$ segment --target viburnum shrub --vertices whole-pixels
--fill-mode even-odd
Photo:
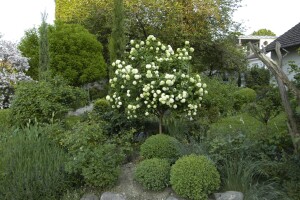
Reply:
[[[206,89],[206,84],[202,83],[199,75],[191,73],[190,67],[191,53],[195,50],[189,45],[189,41],[186,41],[184,47],[178,48],[174,51],[170,45],[166,45],[157,40],[153,35],[149,35],[145,41],[130,40],[131,49],[123,61],[117,60],[111,64],[114,71],[114,73],[109,82],[111,87],[110,94],[105,98],[111,102],[113,108],[121,109],[125,109],[128,118],[136,118],[140,115],[147,116],[151,114],[156,115],[159,119],[159,133],[162,133],[162,123],[163,117],[167,110],[175,110],[183,112],[192,120],[201,106],[201,102],[203,95],[207,93]]]
[[[0,109],[9,108],[11,103],[12,97],[14,93],[14,87],[16,83],[21,81],[24,80],[31,80],[31,78],[30,77],[25,75],[25,70],[26,72],[29,68],[28,59],[22,56],[20,51],[18,49],[16,44],[8,41],[2,40],[0,35]]]

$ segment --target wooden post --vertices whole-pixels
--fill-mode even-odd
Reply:
[[[277,63],[270,58],[269,58],[256,47],[251,43],[249,43],[250,48],[251,48],[254,53],[268,68],[273,74],[275,77],[278,84],[278,86],[281,98],[282,103],[284,107],[284,108],[286,115],[287,113],[289,134],[290,134],[292,138],[295,151],[298,151],[300,146],[298,139],[300,136],[299,130],[298,130],[296,121],[294,117],[290,103],[288,97],[287,91],[285,86],[292,91],[295,95],[298,101],[299,106],[300,104],[300,91],[290,82],[288,78],[285,74],[282,69],[282,55],[280,50],[281,46],[279,42],[277,42],[276,45],[275,50],[278,57],[278,61]]]

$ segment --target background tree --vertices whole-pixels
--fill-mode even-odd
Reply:
[[[125,41],[124,19],[124,15],[123,0],[114,0],[114,4],[113,23],[112,32],[110,37],[109,44],[110,61],[111,63],[117,59],[118,58],[122,60],[125,49],[126,42]]]
[[[261,36],[276,36],[276,34],[270,30],[266,29],[259,29],[258,31],[254,31],[252,34],[252,35]]]
[[[244,64],[236,63],[240,60],[245,60],[242,54],[236,50],[232,51],[233,47],[235,47],[236,41],[231,39],[233,34],[236,32],[235,27],[236,24],[232,21],[232,14],[239,6],[240,0],[223,0],[215,1],[211,0],[197,1],[190,0],[186,1],[178,0],[174,1],[138,0],[124,0],[124,8],[126,21],[124,25],[130,32],[126,33],[128,38],[146,39],[147,36],[152,34],[159,38],[164,42],[169,44],[176,48],[180,46],[185,40],[189,40],[196,50],[194,53],[193,67],[199,71],[205,71],[209,70],[207,67],[209,62],[216,61],[218,68],[214,67],[213,71],[228,68],[235,68]],[[93,33],[99,35],[98,39],[106,47],[107,41],[107,33],[110,33],[112,28],[111,23],[111,19],[113,15],[113,5],[112,1],[98,0],[93,0],[85,1],[81,4],[84,8],[71,5],[74,1],[80,4],[79,0],[68,1],[64,0],[56,0],[56,13],[57,19],[61,19],[68,22],[74,22],[82,24],[86,27]],[[224,49],[223,56],[211,56],[216,48],[220,49]],[[93,22],[89,19],[98,19],[102,21]],[[104,55],[108,55],[106,48],[105,49]],[[224,43],[226,40],[226,45],[220,48]],[[108,61],[108,56],[105,60]]]
[[[88,32],[85,28],[80,25],[74,24],[67,24],[57,21],[54,25],[48,26],[49,36],[49,50],[51,59],[50,64],[50,73],[53,75],[60,75],[72,85],[77,86],[100,80],[102,78],[106,77],[106,65],[102,53],[102,45],[97,41],[96,37]],[[31,30],[30,34],[26,35],[21,41],[21,50],[26,49],[23,53],[31,59],[37,59],[35,54],[30,54],[27,50],[29,48],[36,45],[35,40],[30,40],[34,37],[39,37],[37,31]]]
[[[42,15],[42,22],[39,31],[39,36],[40,34],[39,41],[39,80],[45,79],[45,73],[49,70],[49,66],[50,60],[49,54],[48,35],[47,22],[46,24],[47,15],[48,14],[44,13]]]
[[[37,80],[38,80],[39,74],[39,41],[38,32],[36,28],[33,28],[26,31],[24,36],[21,40],[18,46],[18,48],[22,53],[23,56],[30,58],[28,61],[30,67],[27,72],[26,70],[25,73],[25,74],[31,77],[32,79]]]

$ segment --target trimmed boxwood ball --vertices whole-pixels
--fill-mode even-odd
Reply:
[[[170,182],[174,191],[179,195],[185,198],[188,198],[194,200],[206,200],[211,192],[218,189],[220,184],[220,176],[216,168],[212,162],[204,156],[199,156],[192,154],[192,155],[181,157],[183,158],[178,159],[171,169]]]
[[[140,153],[143,158],[147,159],[156,158],[160,158],[167,159],[172,162],[175,162],[181,155],[181,144],[176,138],[163,134],[158,134],[156,135],[150,136],[141,146]]]
[[[169,185],[170,172],[171,166],[170,168],[170,163],[165,159],[151,158],[153,159],[148,159],[143,161],[137,165],[134,175],[134,179],[139,183],[145,188],[151,190],[157,191],[161,190],[165,188]]]

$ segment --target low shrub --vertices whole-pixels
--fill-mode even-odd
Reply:
[[[143,161],[137,165],[136,170],[134,174],[134,179],[138,182],[145,188],[151,190],[158,191],[163,189],[168,186],[169,182],[170,175],[170,171],[171,167],[170,168],[170,163],[165,159],[151,158],[153,159],[148,159]]]
[[[71,130],[66,132],[60,142],[64,146],[68,149],[70,157],[67,163],[66,168],[67,172],[74,176],[83,177],[83,181],[88,185],[103,188],[109,187],[113,185],[116,181],[119,175],[120,169],[120,165],[125,157],[122,151],[107,135],[103,129],[106,123],[102,122],[95,123],[86,121],[79,123],[75,126]]]
[[[106,112],[111,109],[110,104],[106,99],[102,98],[103,99],[99,99],[95,101],[94,106],[94,111],[98,114],[102,115]]]
[[[159,134],[151,136],[141,145],[140,153],[142,157],[146,159],[157,158],[167,159],[172,162],[176,161],[181,155],[181,146],[180,142],[176,139],[170,136],[162,134]]]
[[[254,102],[256,98],[256,94],[255,90],[248,88],[243,88],[239,90],[234,92],[233,94],[234,100],[234,106],[235,110],[240,111],[243,105],[252,102]]]
[[[87,101],[87,95],[84,91],[79,88],[72,87],[67,85],[61,78],[56,77],[50,81],[42,81],[36,82],[32,81],[19,84],[16,88],[15,96],[14,96],[11,107],[12,116],[13,116],[15,125],[22,125],[27,124],[29,120],[32,122],[37,121],[43,123],[49,123],[55,120],[64,118],[66,114],[69,110],[77,108],[84,105]]]
[[[54,144],[48,139],[42,135],[40,129],[36,127],[30,127],[23,130],[17,130],[6,139],[0,146],[0,199],[11,199],[20,200],[27,199],[36,200],[45,199],[45,200],[52,199],[50,200],[60,199],[60,195],[66,190],[68,179],[64,170],[64,164],[66,160],[66,155],[64,151]]]
[[[219,188],[220,182],[220,176],[216,168],[212,162],[204,156],[197,156],[193,154],[188,156],[184,156],[176,161],[176,162],[171,169],[170,182],[174,191],[179,195],[185,198],[188,198],[194,200],[206,200],[209,194],[215,190]]]

